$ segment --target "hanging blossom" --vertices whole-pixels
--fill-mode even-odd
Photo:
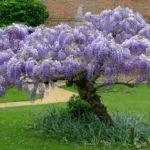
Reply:
[[[5,94],[5,88],[2,86],[0,86],[0,96],[4,96]]]
[[[16,85],[20,91],[23,88],[28,90],[28,86],[25,82],[24,78],[31,78],[35,86],[31,90],[30,99],[33,100],[38,90],[43,97],[45,91],[45,87],[52,86],[54,85],[54,81],[58,80],[59,78],[68,79],[73,76],[77,76],[82,71],[86,72],[88,79],[92,81],[98,79],[97,75],[103,75],[105,84],[113,84],[115,81],[115,77],[116,73],[131,74],[129,73],[135,72],[142,78],[149,81],[150,71],[149,55],[150,49],[150,44],[148,32],[149,31],[148,26],[141,15],[134,13],[131,9],[118,7],[113,10],[105,10],[99,15],[94,15],[90,13],[85,14],[85,18],[88,22],[77,28],[71,28],[70,26],[62,24],[51,28],[41,26],[33,28],[18,24],[13,25],[0,30],[0,49],[1,53],[0,58],[0,94],[5,95],[5,87],[10,85]],[[137,78],[136,83],[142,82],[142,80]]]
[[[5,50],[11,48],[14,52],[18,52],[17,51],[19,48],[19,42],[24,40],[30,33],[33,29],[32,27],[29,27],[25,25],[21,24],[14,24],[12,25],[11,25],[5,28],[0,30],[0,50]]]
[[[45,91],[46,88],[41,84],[42,85],[39,85],[38,91],[39,89],[39,93],[43,98]]]
[[[150,48],[150,42],[147,38],[137,35],[129,39],[124,41],[121,45],[122,47],[127,48],[128,48],[133,56],[139,56],[139,55],[148,53],[148,50],[146,50]]]
[[[84,19],[92,23],[96,28],[100,30],[105,31],[112,34],[115,39],[115,40],[117,43],[121,43],[125,40],[130,38],[138,33],[141,29],[145,27],[146,23],[141,15],[137,13],[134,13],[131,9],[127,8],[124,8],[118,7],[113,10],[105,10],[99,15],[95,15],[91,13],[86,13]]]
[[[139,31],[138,35],[143,36],[150,40],[150,25],[149,24],[145,24],[147,25]]]

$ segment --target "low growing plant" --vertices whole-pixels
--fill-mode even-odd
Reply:
[[[78,117],[86,113],[91,112],[92,114],[92,109],[88,102],[85,101],[80,98],[80,96],[72,95],[74,96],[71,96],[68,102],[68,110],[71,115],[75,117]]]
[[[90,112],[83,113],[83,114],[77,117],[72,117],[72,114],[68,112],[68,109],[63,109],[57,110],[53,108],[52,110],[51,108],[47,110],[45,114],[40,114],[36,117],[34,121],[34,125],[32,125],[32,129],[36,130],[36,131],[41,133],[45,136],[47,136],[52,139],[56,139],[65,141],[66,142],[75,142],[79,144],[90,145],[98,146],[99,145],[113,146],[119,143],[123,146],[127,146],[131,145],[131,128],[133,127],[135,128],[135,132],[134,145],[138,145],[138,143],[141,147],[142,145],[147,146],[148,142],[148,140],[150,137],[150,122],[143,118],[145,116],[139,116],[135,114],[131,113],[127,115],[127,114],[122,113],[118,112],[115,112],[112,116],[114,124],[113,126],[110,126],[103,121],[99,119],[96,115]]]

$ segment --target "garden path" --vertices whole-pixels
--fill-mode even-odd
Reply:
[[[59,85],[57,85],[53,88],[54,89],[50,88],[47,90],[46,91],[43,99],[36,100],[32,102],[30,101],[14,102],[0,103],[0,107],[8,107],[19,106],[32,105],[36,105],[45,104],[52,103],[63,102],[68,101],[70,97],[74,94],[77,94],[57,87]]]

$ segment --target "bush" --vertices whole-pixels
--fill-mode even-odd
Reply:
[[[48,17],[48,13],[45,8],[45,7],[42,2],[41,2],[37,0],[2,0],[0,4],[0,27],[9,25],[13,23],[22,23],[31,26],[37,26],[41,24],[45,23],[45,22]]]
[[[32,124],[32,129],[33,129],[52,139],[56,139],[65,141],[66,142],[70,141],[75,142],[79,144],[99,145],[107,145],[111,146],[115,145],[119,143],[125,146],[129,146],[131,140],[130,138],[131,132],[131,128],[134,127],[135,129],[135,135],[134,142],[140,143],[140,146],[145,145],[147,145],[150,138],[150,122],[144,120],[143,117],[139,117],[138,115],[134,114],[128,114],[128,115],[121,113],[117,112],[113,114],[112,119],[113,117],[114,125],[110,126],[102,121],[95,115],[91,113],[85,113],[81,116],[77,118],[76,117],[74,118],[69,114],[67,110],[62,110],[48,109],[44,115],[38,115],[35,120],[33,126]]]
[[[71,115],[75,117],[81,116],[82,115],[86,113],[91,113],[92,111],[91,107],[88,102],[85,101],[80,98],[80,96],[72,95],[74,96],[71,96],[68,102],[68,109],[70,110],[68,110]]]

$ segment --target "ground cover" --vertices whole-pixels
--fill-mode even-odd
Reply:
[[[130,111],[138,113],[146,113],[150,111],[149,109],[150,103],[150,98],[149,91],[150,93],[150,88],[145,85],[147,84],[142,83],[142,84],[136,87],[132,88],[122,85],[115,85],[111,87],[109,87],[101,88],[98,92],[98,93],[101,97],[101,99],[104,104],[108,109],[110,111],[118,110],[124,112],[128,112]],[[77,92],[77,90],[75,86],[69,87],[65,86],[67,85],[63,85],[59,87],[73,92]],[[100,84],[96,84],[96,86],[98,85]]]
[[[11,87],[13,88],[9,88],[6,92],[6,94],[2,97],[0,97],[0,103],[13,102],[25,101],[29,101],[30,99],[30,92],[27,92],[23,90],[22,91],[18,91],[16,87]],[[35,98],[35,100],[42,98],[41,97],[38,93]]]
[[[48,149],[55,150],[112,150],[112,146],[111,148],[103,147],[101,147],[85,146],[74,144],[65,143],[61,141],[54,141],[47,137],[43,137],[43,136],[35,132],[28,129],[27,125],[33,121],[33,119],[34,115],[39,113],[40,112],[44,112],[48,106],[53,106],[56,108],[64,108],[66,107],[66,103],[57,103],[53,105],[48,105],[28,106],[17,107],[7,108],[0,108],[0,149],[5,150],[11,149],[20,150],[50,150]],[[120,148],[119,146],[114,148],[115,150],[119,150]],[[122,148],[122,150],[127,150],[127,148]]]
[[[25,106],[9,108],[0,108],[0,145],[1,149],[5,150],[9,149],[24,150],[40,150],[44,149],[63,150],[71,150],[69,149],[76,150],[112,150],[112,148],[116,150],[120,149],[121,146],[118,144],[117,146],[113,147],[106,146],[104,147],[97,147],[91,146],[87,143],[84,145],[79,145],[75,143],[70,143],[66,141],[62,140],[58,141],[51,139],[38,133],[33,130],[29,130],[28,125],[29,124],[33,121],[33,119],[37,114],[41,112],[45,112],[49,105],[50,106],[57,108],[66,108],[67,104],[68,103],[57,103],[55,104],[44,105],[32,106]],[[97,92],[101,93],[103,101],[108,108],[109,112],[111,112],[115,110],[116,109],[121,110],[121,112],[129,112],[130,109],[130,111],[142,114],[148,112],[148,108],[150,103],[148,94],[150,89],[148,88],[143,84],[142,83],[139,87],[132,89],[130,89],[126,87],[118,85],[113,88],[104,88]],[[65,86],[60,87],[71,91],[78,91],[73,87],[69,88]],[[127,150],[130,148],[121,148],[123,150]],[[149,150],[149,148],[145,148],[145,150]],[[118,103],[115,106],[114,103]]]

